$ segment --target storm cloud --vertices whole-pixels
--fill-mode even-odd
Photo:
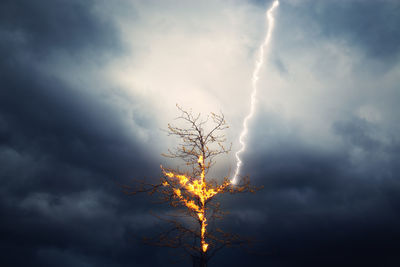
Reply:
[[[149,210],[164,209],[153,205],[147,196],[125,196],[118,185],[135,178],[159,176],[159,163],[168,164],[159,154],[174,143],[160,130],[176,116],[175,103],[202,113],[222,111],[232,126],[227,134],[235,149],[250,90],[250,78],[256,50],[264,31],[264,12],[270,1],[118,1],[19,1],[3,1],[0,5],[0,240],[2,252],[1,266],[171,266],[169,250],[144,245],[140,237],[154,235],[159,228],[159,221],[149,214]],[[398,120],[400,95],[400,67],[399,60],[400,34],[400,5],[395,1],[289,1],[282,1],[277,14],[277,23],[266,66],[261,71],[257,113],[251,124],[248,147],[243,157],[243,174],[249,174],[255,185],[264,185],[264,189],[255,194],[228,197],[220,200],[230,213],[222,223],[224,229],[256,238],[255,247],[250,253],[234,249],[225,249],[210,262],[210,266],[398,266],[400,206],[400,145]],[[234,165],[233,155],[221,160],[216,168],[225,173]],[[185,258],[178,266],[191,264]]]

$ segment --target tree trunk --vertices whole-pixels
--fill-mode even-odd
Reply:
[[[207,262],[208,264],[207,258],[206,260],[205,256],[201,256],[203,257],[192,257],[193,263],[193,267],[207,267]]]

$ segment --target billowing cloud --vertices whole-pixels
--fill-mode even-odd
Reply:
[[[151,206],[149,197],[126,197],[116,183],[127,183],[131,177],[158,177],[160,162],[169,164],[158,155],[176,143],[159,130],[177,115],[175,104],[201,112],[222,111],[232,126],[227,134],[235,150],[242,120],[249,104],[250,78],[256,51],[265,29],[264,12],[270,1],[65,1],[1,1],[0,10],[0,195],[2,266],[168,266],[168,250],[143,245],[139,237],[156,234],[160,223],[147,212],[152,208],[164,213],[164,207]],[[400,72],[399,57],[399,4],[395,1],[282,1],[277,14],[276,28],[266,63],[260,74],[257,114],[251,124],[248,149],[243,155],[243,174],[249,174],[255,184],[265,186],[258,194],[221,199],[231,213],[223,223],[223,228],[256,237],[256,254],[247,254],[228,249],[217,255],[210,265],[285,266],[350,266],[359,265],[398,266],[400,187],[398,176],[400,161],[398,114]],[[225,173],[235,165],[232,156],[219,161],[218,169]]]

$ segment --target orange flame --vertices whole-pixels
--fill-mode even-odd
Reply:
[[[191,181],[191,177],[182,174],[178,174],[171,171],[166,170],[161,166],[162,171],[165,177],[171,178],[175,178],[178,182],[182,188],[173,188],[173,192],[175,197],[188,208],[197,214],[197,216],[201,225],[200,238],[201,236],[201,248],[204,254],[207,251],[209,244],[207,244],[205,239],[206,233],[207,222],[206,213],[206,202],[211,198],[226,188],[230,183],[229,181],[225,181],[221,186],[213,187],[205,181],[205,164],[204,159],[202,155],[199,155],[198,162],[201,168],[200,179]],[[164,181],[162,186],[171,186],[170,182]],[[182,194],[182,190],[187,192],[190,194]],[[194,200],[189,198],[194,195]]]

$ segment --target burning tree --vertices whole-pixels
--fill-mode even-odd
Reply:
[[[244,177],[239,184],[231,184],[229,177],[224,177],[220,183],[215,179],[206,178],[210,169],[215,164],[215,157],[230,152],[231,147],[225,147],[226,139],[222,132],[228,128],[223,114],[211,113],[204,121],[199,114],[195,115],[177,106],[181,114],[178,118],[186,123],[187,128],[183,128],[168,124],[167,134],[179,138],[181,142],[178,147],[162,155],[169,158],[178,158],[185,163],[185,171],[168,168],[161,166],[162,176],[160,182],[155,184],[142,181],[138,182],[139,187],[124,186],[125,193],[134,194],[145,192],[151,195],[158,195],[162,203],[166,203],[175,208],[184,207],[178,210],[179,216],[171,214],[167,216],[154,215],[167,223],[172,227],[153,238],[149,238],[145,240],[148,244],[176,248],[182,248],[193,258],[193,266],[207,266],[208,261],[223,247],[247,244],[248,240],[243,239],[236,234],[226,232],[219,228],[208,229],[209,222],[223,218],[226,212],[222,211],[219,202],[214,198],[219,194],[253,192],[258,189],[251,186],[248,177]],[[191,223],[186,218],[192,218]]]

